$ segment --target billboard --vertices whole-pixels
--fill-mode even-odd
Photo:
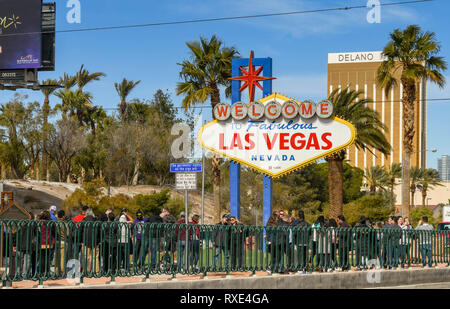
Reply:
[[[0,69],[35,69],[41,67],[41,55],[42,49],[41,42],[42,38],[41,29],[42,19],[41,21],[42,0],[0,0]]]

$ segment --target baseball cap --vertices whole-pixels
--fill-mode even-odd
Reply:
[[[186,217],[185,212],[181,212],[180,215],[180,217],[185,217],[185,215]]]
[[[57,207],[54,205],[53,204],[50,208],[50,211],[57,211]]]
[[[136,216],[142,216],[143,214],[141,210],[139,210],[136,212]]]

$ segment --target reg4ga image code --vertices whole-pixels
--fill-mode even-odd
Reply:
[[[220,295],[195,295],[189,293],[180,296],[179,304],[187,304],[206,305],[209,307],[220,305],[237,304],[270,304],[270,298],[267,294],[263,293],[262,294],[256,293],[228,293]]]

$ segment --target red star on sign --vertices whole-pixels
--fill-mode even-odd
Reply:
[[[243,81],[244,83],[239,90],[241,92],[248,87],[249,93],[249,98],[250,102],[254,101],[255,90],[255,86],[262,90],[263,90],[262,86],[259,83],[259,81],[274,79],[277,78],[269,77],[259,76],[263,69],[263,66],[260,66],[255,72],[255,67],[253,66],[252,61],[254,57],[254,53],[255,52],[251,51],[249,60],[248,71],[246,71],[243,67],[239,67],[243,74],[242,76],[229,78],[231,80]]]

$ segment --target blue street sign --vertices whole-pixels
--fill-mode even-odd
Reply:
[[[170,172],[177,173],[182,172],[180,173],[191,172],[202,172],[202,163],[173,163],[171,164],[170,165]]]

